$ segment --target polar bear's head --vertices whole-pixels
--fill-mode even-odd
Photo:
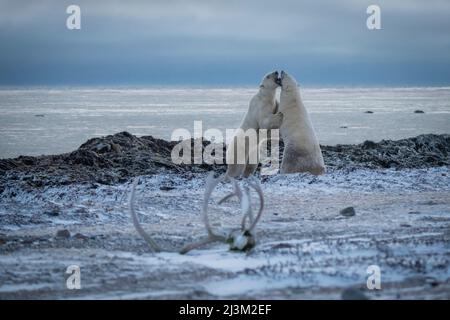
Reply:
[[[271,89],[275,90],[279,85],[280,87],[280,81],[278,75],[278,71],[274,71],[274,72],[266,74],[262,80],[261,85],[260,83],[260,88]]]
[[[292,90],[298,87],[296,80],[294,78],[284,71],[281,71],[280,81],[281,83],[282,90],[287,91]]]

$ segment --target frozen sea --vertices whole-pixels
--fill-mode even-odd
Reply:
[[[28,155],[55,154],[72,151],[89,138],[127,131],[138,136],[149,135],[170,140],[173,130],[183,127],[193,133],[194,121],[203,121],[203,130],[215,128],[222,130],[237,128],[247,108],[249,100],[258,89],[246,87],[220,88],[182,87],[96,88],[6,88],[0,88],[0,159]],[[321,143],[328,145],[358,143],[365,140],[398,139],[426,133],[450,133],[450,87],[411,87],[407,88],[301,88],[302,97],[311,117]],[[424,110],[424,114],[415,114],[414,110]]]

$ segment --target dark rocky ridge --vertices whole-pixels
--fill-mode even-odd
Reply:
[[[31,187],[39,187],[53,185],[61,185],[75,183],[91,183],[110,184],[124,182],[134,176],[161,173],[176,173],[189,176],[193,173],[214,170],[221,172],[225,170],[225,165],[212,165],[204,164],[198,165],[174,164],[171,160],[171,151],[178,142],[170,142],[149,136],[137,137],[126,132],[122,132],[114,135],[90,139],[73,152],[64,154],[34,157],[24,156],[13,159],[0,159],[0,192],[2,192],[6,183],[12,180],[20,180]],[[325,162],[328,169],[383,168],[421,168],[450,165],[450,134],[440,135],[429,134],[396,141],[386,140],[379,142],[366,141],[362,144],[352,145],[321,146]],[[211,142],[203,141],[203,149]],[[282,157],[282,145],[280,155]]]

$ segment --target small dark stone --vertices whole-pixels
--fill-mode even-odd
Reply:
[[[44,215],[45,214],[49,216],[58,216],[60,213],[60,209],[56,207],[50,210],[44,211]]]
[[[407,227],[408,228],[412,226],[409,224],[400,224],[401,227]]]
[[[82,240],[87,240],[89,237],[80,233],[76,233],[74,236],[74,238]]]
[[[121,147],[119,147],[121,146],[115,143],[111,143],[111,147],[113,151],[117,153],[121,153],[122,151]]]
[[[360,290],[353,288],[348,288],[344,290],[341,295],[342,300],[369,300],[369,298]]]
[[[34,165],[36,161],[36,159],[35,158],[30,156],[25,156],[27,157],[21,157],[22,163],[26,165]]]
[[[96,145],[95,150],[98,153],[105,153],[110,151],[111,149],[111,145],[109,144],[104,143],[100,143]]]
[[[84,214],[88,213],[88,211],[85,207],[81,207],[79,208],[78,208],[74,211],[79,214]]]
[[[22,240],[22,243],[28,245],[33,243],[35,239],[33,238],[26,238]]]
[[[368,140],[367,140],[363,142],[362,147],[365,149],[372,149],[377,147],[377,144],[375,142]]]
[[[431,286],[434,287],[436,287],[440,285],[440,282],[435,278],[431,277],[427,277],[425,281]]]
[[[56,238],[63,238],[65,239],[70,238],[71,234],[70,233],[67,229],[61,229],[63,230],[58,230],[56,234]]]
[[[346,208],[341,210],[340,213],[342,215],[348,217],[355,216],[355,211],[354,207],[348,207]]]
[[[364,112],[368,114],[373,114],[374,112],[369,110]]]
[[[340,126],[340,128],[345,129],[349,128],[346,126]]]
[[[422,110],[415,110],[414,113],[419,114],[421,114],[426,113]]]
[[[160,190],[165,191],[169,191],[175,189],[175,187],[169,186],[160,186]]]

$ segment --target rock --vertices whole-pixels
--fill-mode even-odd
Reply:
[[[340,126],[341,129],[347,129],[349,127],[345,126]]]
[[[429,201],[424,201],[419,203],[419,204],[424,205],[430,205],[430,206],[434,205],[438,205],[440,203],[432,200],[427,200]]]
[[[123,183],[138,175],[150,175],[160,173],[173,173],[183,176],[191,176],[213,170],[219,174],[225,172],[227,165],[208,165],[174,164],[171,158],[171,151],[178,142],[171,142],[149,136],[137,137],[125,132],[98,138],[89,139],[76,150],[67,154],[32,157],[20,157],[13,159],[0,159],[0,190],[6,190],[4,186],[13,181],[24,181],[28,187],[35,188],[68,185],[79,183],[93,184],[110,184]],[[362,168],[375,169],[384,168],[407,169],[418,168],[425,168],[450,165],[450,135],[446,134],[438,135],[429,134],[396,141],[384,140],[377,142],[369,141],[356,145],[321,146],[326,166],[332,169],[344,169],[352,170]],[[279,156],[282,160],[284,147],[281,140]],[[203,141],[203,148],[209,145],[209,141]],[[8,197],[13,198],[13,192],[8,192]],[[222,143],[223,153],[225,158],[225,147]],[[266,181],[267,177],[263,176],[261,181]],[[162,190],[166,189],[164,185]]]
[[[175,187],[169,186],[160,186],[160,190],[165,191],[169,191],[175,189]]]
[[[28,156],[21,156],[20,158],[22,162],[26,165],[29,165],[30,166],[35,164],[36,163],[36,159],[34,157]]]
[[[80,233],[76,233],[74,236],[74,238],[81,240],[85,240],[89,239],[89,237]]]
[[[286,243],[279,243],[274,245],[273,244],[272,249],[286,249],[294,247],[292,244]]]
[[[56,234],[56,238],[61,238],[65,239],[70,238],[71,235],[69,231],[70,230],[64,229],[60,230],[58,230]]]
[[[361,290],[353,288],[347,288],[342,292],[341,297],[342,300],[369,300],[369,299]]]
[[[37,117],[43,117],[46,115],[42,114],[37,114],[33,116]]]
[[[111,149],[111,145],[109,144],[104,143],[100,143],[95,146],[95,151],[98,153],[105,153],[110,151]]]
[[[426,283],[433,287],[436,287],[440,285],[440,283],[436,278],[432,277],[426,277]]]
[[[119,144],[113,143],[111,143],[111,147],[114,152],[118,153],[118,154],[122,152],[122,150]]]
[[[377,144],[375,142],[368,140],[367,140],[363,142],[362,147],[362,148],[367,149],[371,149],[376,148]]]
[[[348,217],[355,216],[355,211],[354,207],[349,207],[342,209],[339,213],[343,216]]]
[[[48,215],[49,216],[58,216],[60,214],[60,210],[59,207],[55,207],[49,210],[45,211],[44,210],[44,214]]]
[[[426,113],[422,110],[415,110],[414,113],[419,114],[421,114]]]
[[[369,110],[364,112],[368,114],[373,114],[374,112]]]
[[[87,208],[83,207],[80,207],[76,209],[75,212],[76,213],[80,214],[84,214],[88,213],[88,212]]]
[[[413,168],[425,168],[449,165],[450,161],[450,135],[422,135],[412,138],[404,139],[396,141],[388,140],[383,140],[379,142],[371,142],[353,146],[349,145],[321,146],[326,167],[339,169],[368,168],[372,169],[381,168],[394,168],[398,169]]]

